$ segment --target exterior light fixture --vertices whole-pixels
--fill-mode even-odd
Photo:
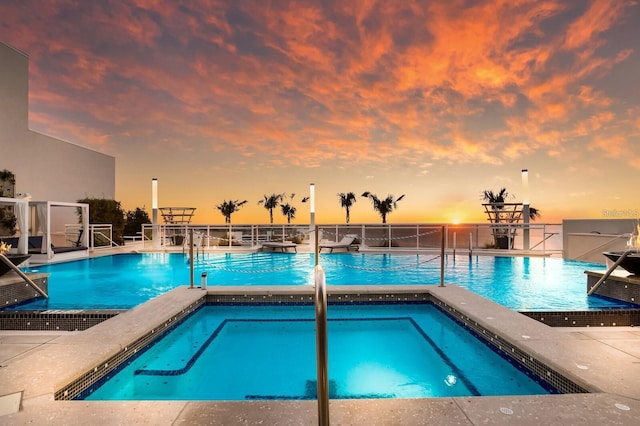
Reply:
[[[522,212],[524,225],[523,230],[523,250],[530,250],[530,231],[529,227],[530,217],[530,209],[529,190],[528,173],[528,169],[522,169],[522,179],[523,201],[523,208]]]
[[[158,179],[153,177],[152,182],[152,243],[154,249],[160,249],[160,241],[158,235]]]

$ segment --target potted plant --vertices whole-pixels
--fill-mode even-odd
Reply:
[[[13,207],[9,206],[0,206],[0,235],[4,235],[13,236],[16,232],[17,220],[13,212]],[[0,171],[0,197],[6,197],[10,198],[14,197],[15,187],[15,175],[10,171],[5,169]]]
[[[523,203],[508,203],[507,200],[512,197],[505,188],[501,188],[497,193],[491,190],[484,190],[482,196],[484,208],[490,222],[495,225],[491,226],[494,239],[494,247],[500,249],[509,249],[513,248],[514,239],[518,226],[509,226],[519,224],[523,218]],[[538,209],[530,207],[529,212],[529,219],[534,220],[541,215]]]

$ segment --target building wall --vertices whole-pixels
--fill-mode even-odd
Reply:
[[[16,180],[15,193],[31,193],[33,200],[42,201],[46,200],[72,202],[88,197],[113,199],[115,195],[115,157],[104,154],[64,141],[29,130],[28,125],[28,56],[7,45],[0,42],[0,170],[7,169],[14,173]]]
[[[563,220],[563,258],[580,260],[606,264],[606,259],[601,253],[605,251],[613,251],[624,250],[630,234],[635,230],[638,223],[638,219],[572,219],[568,220]]]

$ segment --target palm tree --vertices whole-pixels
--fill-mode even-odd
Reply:
[[[368,198],[372,201],[373,207],[382,217],[382,223],[386,223],[386,219],[387,215],[393,211],[397,207],[397,203],[402,200],[405,196],[404,194],[396,199],[394,199],[393,195],[388,195],[386,199],[380,200],[376,195],[367,191],[362,194],[362,196]]]
[[[281,206],[282,214],[287,217],[287,223],[290,223],[292,218],[293,220],[295,217],[296,212],[297,208],[293,206],[288,203],[284,204],[281,204]]]
[[[535,220],[541,217],[541,214],[539,210],[535,208],[531,207],[529,207],[529,216],[531,220]]]
[[[348,224],[350,221],[350,209],[357,200],[356,195],[352,192],[347,193],[339,193],[337,194],[340,200],[341,207],[345,208],[346,212],[346,223]]]
[[[231,215],[237,211],[238,211],[240,207],[247,203],[247,200],[240,201],[236,200],[225,200],[220,204],[215,207],[222,213],[225,218],[225,223],[231,223]]]
[[[492,204],[491,208],[495,211],[504,209],[504,204],[506,200],[514,197],[509,194],[507,190],[503,187],[496,194],[491,190],[484,190],[483,193],[482,199],[488,203],[488,204]],[[533,207],[529,207],[529,219],[534,220],[540,218],[541,214],[539,210]],[[500,221],[500,217],[499,213],[496,213],[496,223]]]
[[[492,204],[504,203],[507,198],[511,197],[503,186],[498,193],[495,193],[491,190],[484,190],[482,199]]]
[[[269,196],[264,195],[264,199],[259,201],[258,204],[263,204],[265,209],[269,210],[270,222],[273,225],[273,209],[277,208],[285,197],[285,193],[277,194],[274,193]]]

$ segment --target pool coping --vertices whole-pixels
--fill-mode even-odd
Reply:
[[[226,296],[307,297],[314,289],[310,286],[294,287],[240,287],[210,288],[206,291],[181,287],[80,333],[61,336],[45,347],[0,368],[0,395],[22,394],[22,411],[5,416],[8,421],[22,422],[50,419],[53,412],[65,417],[90,410],[110,416],[116,415],[113,411],[114,405],[123,409],[116,414],[121,418],[141,420],[141,407],[163,407],[160,411],[165,413],[162,423],[169,423],[177,419],[196,418],[203,413],[232,413],[230,407],[240,407],[241,412],[255,408],[265,415],[280,410],[296,410],[311,423],[315,423],[315,403],[293,402],[234,402],[138,401],[122,402],[54,401],[54,394],[88,371],[99,367],[108,359],[128,350],[132,343],[146,337],[153,329],[168,327],[177,315],[196,308],[207,298]],[[575,405],[578,400],[602,408],[605,401],[611,412],[605,415],[630,416],[640,410],[640,385],[631,378],[640,377],[640,362],[634,355],[622,353],[596,341],[569,336],[454,285],[441,286],[411,286],[384,288],[377,286],[329,286],[329,294],[380,294],[394,299],[397,294],[429,293],[443,303],[443,307],[471,324],[477,323],[487,332],[492,333],[565,376],[592,393],[562,395],[448,398],[392,401],[331,401],[331,407],[341,407],[342,413],[355,412],[367,417],[358,407],[381,406],[419,412],[430,416],[447,412],[447,421],[457,418],[468,425],[473,411],[495,404],[538,406],[547,402],[555,407],[555,422],[564,415],[576,416]],[[565,415],[558,412],[558,405],[568,403]],[[628,411],[615,408],[615,402],[632,409]],[[590,412],[589,422],[603,414]],[[617,365],[619,374],[612,374],[611,365]],[[507,419],[501,410],[495,414]],[[146,413],[152,417],[159,413]]]

